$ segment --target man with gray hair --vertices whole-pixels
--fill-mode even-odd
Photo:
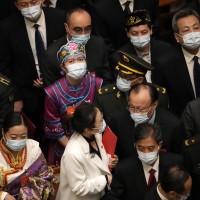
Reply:
[[[174,37],[179,45],[174,47],[172,51],[168,53],[172,55],[168,57],[170,58],[169,63],[165,64],[158,70],[158,75],[154,76],[156,77],[155,83],[159,84],[166,88],[169,96],[169,106],[170,110],[178,116],[180,116],[187,103],[192,100],[200,96],[200,72],[199,63],[200,53],[199,49],[200,45],[200,18],[197,12],[191,9],[185,9],[177,12],[173,17],[172,21],[172,25],[174,33]]]

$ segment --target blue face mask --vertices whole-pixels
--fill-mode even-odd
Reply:
[[[90,38],[90,34],[78,35],[70,34],[72,38],[73,41],[77,43],[79,43],[85,45],[86,45],[86,44]]]
[[[7,146],[14,151],[17,152],[24,148],[26,144],[27,139],[18,140],[14,140],[6,139],[7,140],[6,143]]]

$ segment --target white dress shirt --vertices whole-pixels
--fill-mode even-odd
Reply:
[[[28,35],[28,36],[30,43],[34,58],[37,72],[39,78],[40,76],[40,71],[38,63],[37,52],[36,52],[35,35],[35,28],[33,27],[35,23],[32,22],[25,18],[24,17],[25,22]],[[46,26],[45,17],[43,11],[42,11],[41,15],[37,23],[39,25],[40,25],[38,29],[39,30],[43,40],[45,49],[47,48],[47,41],[46,30]]]
[[[129,0],[130,2],[129,7],[131,12],[133,12],[134,8],[134,0]],[[125,2],[126,4],[127,0],[119,0],[119,1],[121,5],[123,10],[125,9]]]

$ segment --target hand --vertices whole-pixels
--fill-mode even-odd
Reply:
[[[109,167],[111,168],[115,168],[118,162],[118,157],[119,156],[115,155],[114,156],[109,158]]]
[[[15,101],[14,104],[14,111],[17,112],[21,112],[23,108],[23,101]]]
[[[110,187],[112,180],[112,175],[107,175],[108,179],[108,184]]]
[[[11,194],[7,194],[4,199],[5,200],[16,200],[16,198],[15,197],[10,195]]]
[[[64,137],[63,137],[59,139],[58,140],[59,143],[65,148],[69,140],[66,136]]]
[[[33,85],[38,88],[43,88],[43,82],[42,78],[37,78],[37,79],[33,81]]]

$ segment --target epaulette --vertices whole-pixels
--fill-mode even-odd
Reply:
[[[10,84],[10,80],[5,77],[6,76],[0,75],[0,83],[4,85],[9,86]]]
[[[185,139],[184,145],[187,147],[192,146],[192,145],[200,143],[200,135],[196,135],[192,137],[187,139],[186,141]]]
[[[111,85],[104,86],[98,89],[98,93],[99,95],[103,95],[107,94],[112,93],[117,90],[117,88],[116,84],[109,84]]]
[[[168,94],[166,92],[166,88],[163,87],[155,84],[153,84],[154,88],[155,86],[156,88],[158,92],[158,93],[162,94],[166,94],[164,95]]]

